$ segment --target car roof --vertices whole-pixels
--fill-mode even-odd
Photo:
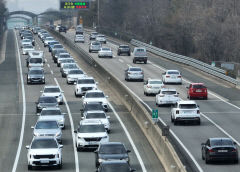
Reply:
[[[178,104],[196,104],[196,102],[194,101],[187,100],[185,101],[178,101]]]
[[[99,111],[87,111],[86,114],[98,113],[102,113],[107,114],[102,110],[103,111],[97,110]]]
[[[41,110],[43,111],[44,110],[60,110],[60,111],[62,110],[58,107],[45,107]]]
[[[141,67],[134,67],[130,66],[129,69],[133,69],[134,68],[143,70],[142,69]]]
[[[127,161],[125,160],[112,160],[110,161],[104,161],[101,163],[102,165],[109,164],[125,164],[129,165]]]
[[[210,141],[217,140],[229,140],[234,141],[230,138],[221,137],[218,137],[214,138],[209,138]]]
[[[78,78],[78,80],[80,80],[93,79],[94,81],[94,78],[89,76],[87,76],[83,78]]]
[[[204,85],[204,83],[190,83],[193,85]]]
[[[125,44],[120,45],[118,46],[128,46],[129,48],[129,45]]]
[[[32,70],[44,70],[44,68],[40,67],[31,67],[30,66],[29,71]]]
[[[179,72],[180,74],[180,71],[176,70],[168,70],[165,72]]]
[[[49,136],[35,136],[34,135],[33,140],[40,140],[51,139],[56,140],[55,137]]]
[[[103,91],[102,91],[98,89],[96,90],[90,90],[85,93],[98,92],[102,93],[101,92],[103,93]]]
[[[162,88],[161,91],[176,91],[176,89],[174,88]]]
[[[102,125],[102,124],[101,120],[97,119],[85,119],[80,121],[80,125]]]
[[[70,53],[59,53],[59,55],[70,55]]]
[[[44,88],[59,88],[60,90],[60,87],[56,85],[46,85],[48,86],[44,86]]]
[[[37,122],[46,121],[50,121],[48,122],[53,121],[58,123],[58,121],[54,119],[48,119],[42,118],[38,118]]]

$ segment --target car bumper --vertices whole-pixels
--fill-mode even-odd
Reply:
[[[188,122],[195,121],[200,121],[200,117],[178,117],[174,120],[179,121],[190,121]]]
[[[35,166],[56,166],[60,164],[61,164],[61,162],[60,158],[55,158],[51,159],[31,159],[28,161],[28,165]]]
[[[182,83],[182,79],[165,79],[165,83]]]
[[[189,94],[191,96],[189,97],[198,98],[203,98],[207,97],[207,93],[193,93]]]
[[[236,154],[218,154],[214,153],[214,155],[210,155],[208,156],[209,160],[223,161],[226,160],[237,160],[238,159],[238,155]]]
[[[158,88],[154,89],[156,88],[152,88],[150,89],[149,87],[147,90],[146,88],[146,93],[151,94],[158,94],[161,88]]]
[[[98,56],[101,57],[112,57],[112,54],[108,53],[110,54],[103,54],[99,53]]]
[[[77,78],[67,78],[67,82],[69,83],[73,83],[77,81]]]
[[[30,78],[32,79],[28,79],[28,83],[44,83],[45,81],[45,79],[39,78]]]
[[[97,148],[98,147],[100,143],[108,143],[109,141],[109,139],[102,139],[99,141],[94,141],[88,142],[90,141],[86,141],[83,139],[77,139],[77,147],[80,148]]]
[[[147,57],[134,57],[134,60],[137,61],[147,61]]]
[[[179,101],[177,100],[158,100],[157,103],[161,105],[167,104],[165,105],[170,104],[175,104]]]
[[[141,79],[141,80],[145,78],[144,77],[143,75],[128,75],[128,79],[132,80],[136,80]]]

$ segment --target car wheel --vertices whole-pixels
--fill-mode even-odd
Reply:
[[[205,97],[205,100],[208,100],[208,97]]]
[[[62,161],[57,167],[58,169],[62,169]]]
[[[238,158],[233,161],[235,162],[233,163],[238,164],[239,161]]]
[[[144,64],[147,64],[147,61],[144,61]]]
[[[205,159],[203,155],[203,151],[202,153],[202,160],[206,160]]]
[[[132,54],[128,53],[128,57],[129,56]]]
[[[177,125],[178,123],[178,121],[174,120],[174,125]]]
[[[117,55],[120,56],[120,53],[118,51]]]
[[[197,125],[201,125],[201,120],[198,120],[197,123]]]
[[[206,155],[205,159],[205,163],[208,164],[209,164],[210,161],[209,160]]]
[[[28,165],[28,170],[32,170],[32,166],[30,165]]]
[[[174,120],[171,114],[171,121],[173,124]]]
[[[146,91],[145,95],[148,96],[149,95]]]
[[[60,64],[57,64],[57,67],[60,67]]]
[[[62,76],[63,77],[64,77],[63,73]]]
[[[99,161],[98,163],[97,160],[95,164],[97,168],[98,168],[100,164],[99,165]]]
[[[190,101],[192,99],[193,98],[189,95],[188,97]]]
[[[75,97],[79,97],[78,96],[75,91]]]
[[[134,59],[133,61],[134,65],[136,62]]]
[[[91,53],[91,50],[89,50],[89,53]]]

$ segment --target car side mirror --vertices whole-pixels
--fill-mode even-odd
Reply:
[[[74,130],[74,133],[77,133],[77,130]]]
[[[37,116],[40,116],[40,113],[37,113]]]
[[[76,83],[78,82],[74,82],[74,85],[78,84]]]
[[[132,150],[127,150],[127,153],[130,153],[131,151]]]
[[[59,148],[63,148],[63,145],[59,145]]]
[[[40,91],[40,93],[43,93],[43,91]]]
[[[107,95],[104,97],[109,98],[109,96]]]
[[[179,95],[181,93],[178,92],[177,94]]]
[[[28,145],[26,145],[26,149],[29,149],[31,147]]]
[[[84,117],[81,117],[82,120],[84,120]]]
[[[31,129],[34,129],[34,126],[31,126]]]

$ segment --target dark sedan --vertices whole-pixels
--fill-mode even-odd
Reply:
[[[90,111],[104,111],[104,109],[102,105],[102,103],[98,102],[89,102],[85,104],[82,110],[81,108],[80,111],[83,113],[81,114],[86,113]]]
[[[117,142],[109,142],[107,143],[100,143],[100,144],[97,150],[95,151],[96,159],[95,158],[96,167],[99,167],[100,164],[106,161],[113,160],[119,160],[126,161],[128,164],[130,161],[128,153],[132,152],[131,151],[126,149],[123,143]]]
[[[127,54],[129,57],[131,55],[130,48],[128,45],[119,45],[117,54],[120,56],[122,54]]]
[[[225,161],[229,160],[235,162],[233,163],[238,163],[238,152],[236,144],[232,139],[228,138],[209,138],[206,142],[201,144],[202,146],[202,159],[205,160],[206,164],[207,164],[211,161],[218,160]]]
[[[27,75],[27,84],[38,83],[45,84],[45,81],[44,72],[42,68],[30,68],[30,69]]]
[[[40,96],[37,102],[36,103],[36,113],[40,113],[41,112],[43,108],[52,107],[57,107],[59,106],[57,101],[56,97],[52,96]]]
[[[117,161],[113,160],[115,161],[106,161],[102,163],[101,164],[98,169],[97,172],[131,172],[136,171],[135,169],[131,169],[131,168],[128,163],[127,161],[115,160]]]

